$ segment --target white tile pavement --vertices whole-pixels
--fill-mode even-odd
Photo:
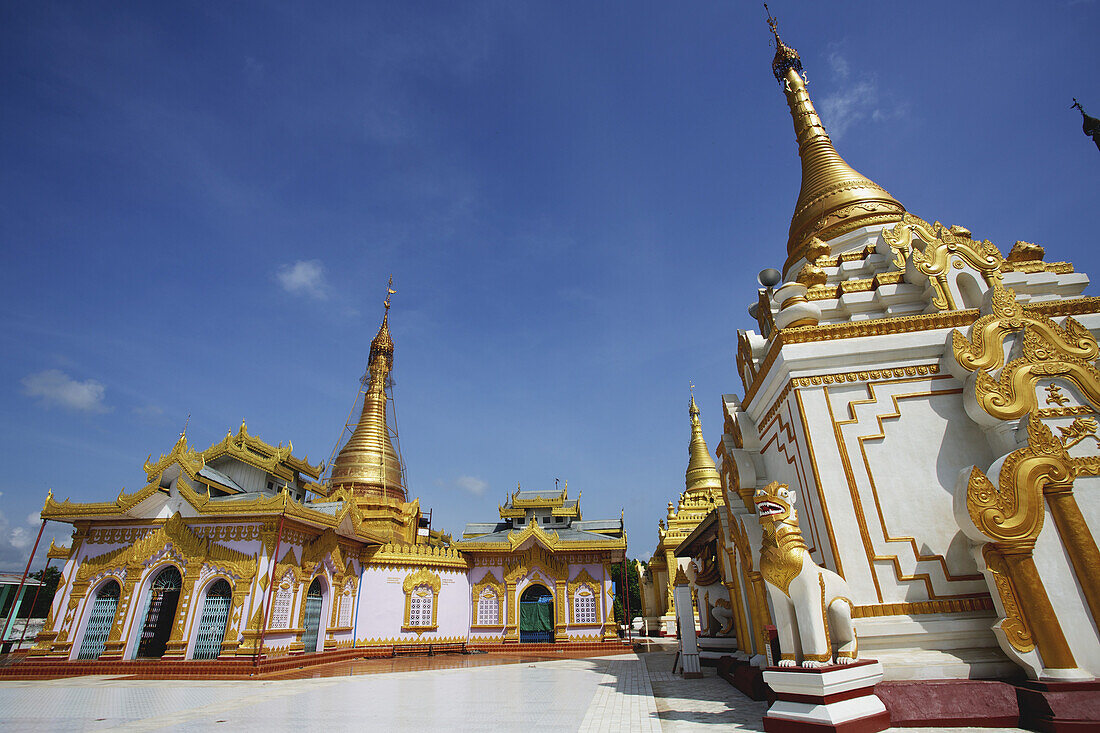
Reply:
[[[230,730],[234,733],[358,729],[381,731],[633,731],[684,733],[705,728],[762,731],[764,704],[750,700],[706,668],[704,679],[686,680],[671,673],[672,653],[611,657],[281,681],[134,681],[105,676],[46,681],[0,683],[0,731],[181,731]],[[1001,733],[1018,729],[963,729],[988,733]],[[924,729],[897,729],[915,733]]]

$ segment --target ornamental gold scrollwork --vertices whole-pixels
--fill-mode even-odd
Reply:
[[[1072,474],[1063,445],[1046,425],[1036,418],[1027,421],[1028,446],[1011,453],[1005,458],[1000,470],[999,487],[995,487],[985,473],[976,467],[972,469],[967,486],[966,505],[970,519],[978,530],[993,542],[1033,547],[1043,525],[1044,511],[1042,488],[1045,483],[1072,481]]]
[[[1003,346],[1004,339],[1010,334],[1022,330],[1031,331],[1029,354],[1038,361],[1068,360],[1073,362],[1096,360],[1099,351],[1096,340],[1087,329],[1071,317],[1066,319],[1064,326],[1060,326],[1048,317],[1026,311],[1016,299],[1015,292],[996,283],[991,301],[991,313],[980,317],[971,325],[969,339],[957,331],[952,334],[952,348],[955,360],[967,371],[993,371],[1003,366],[1005,357]]]
[[[1095,577],[1100,570],[1100,554],[1072,494],[1073,479],[1097,460],[1070,458],[1067,449],[1091,438],[1098,444],[1096,419],[1078,414],[1069,426],[1059,426],[1060,438],[1042,421],[1043,414],[1056,411],[1040,408],[1039,380],[1059,377],[1073,383],[1093,408],[1100,403],[1100,374],[1092,364],[1100,351],[1092,334],[1070,316],[1062,326],[1035,312],[1026,312],[1011,290],[994,281],[990,313],[979,318],[970,328],[970,339],[957,331],[952,334],[953,357],[963,369],[974,372],[974,398],[984,412],[1000,421],[1025,417],[1028,444],[999,460],[997,487],[977,466],[971,469],[965,485],[965,509],[972,526],[988,543],[982,549],[991,584],[999,599],[1003,618],[999,625],[1007,644],[1022,654],[1037,648],[1044,667],[1071,670],[1077,666],[1034,560],[1033,549],[1042,529],[1046,501],[1094,619],[1100,621],[1100,588]],[[1057,385],[1047,385],[1045,404],[1056,404],[1060,414],[1068,401]],[[1005,364],[1005,338],[1020,332],[1019,356]]]
[[[891,229],[884,228],[881,235],[894,254],[893,264],[900,269],[904,270],[909,259],[917,271],[929,277],[936,294],[932,302],[939,310],[957,310],[961,307],[955,303],[948,286],[948,273],[954,260],[956,268],[962,267],[964,262],[980,273],[989,285],[1000,281],[1004,257],[996,246],[988,240],[976,241],[970,238],[969,233],[964,229],[956,227],[947,228],[938,222],[931,225],[910,213],[904,213],[902,220]],[[914,244],[914,234],[916,239],[926,244],[923,251]]]

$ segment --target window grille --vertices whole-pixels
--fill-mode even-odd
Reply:
[[[306,599],[303,638],[304,652],[309,653],[316,652],[319,633],[323,597],[319,580],[315,578],[308,591]]]
[[[97,659],[102,654],[114,620],[120,593],[119,585],[115,581],[110,581],[100,588],[94,600],[89,620],[77,659]]]
[[[288,571],[279,582],[279,586],[275,593],[275,599],[272,606],[272,611],[269,629],[284,629],[289,627],[292,602],[296,583],[292,572]]]
[[[580,624],[593,624],[598,623],[598,619],[596,605],[596,598],[587,587],[580,589],[574,599],[574,622]]]
[[[493,591],[487,591],[479,598],[478,609],[478,623],[482,625],[497,625],[499,622],[499,608],[497,596]]]
[[[221,653],[221,646],[225,638],[226,629],[231,603],[231,588],[226,580],[218,580],[212,584],[206,594],[193,657],[195,659],[216,659]]]
[[[415,587],[411,596],[409,626],[415,627],[422,626],[431,626],[432,622],[432,614],[433,594],[431,588],[425,585]]]

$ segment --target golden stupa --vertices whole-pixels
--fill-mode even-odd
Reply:
[[[775,38],[776,52],[771,66],[777,81],[782,83],[791,114],[798,143],[802,169],[801,187],[790,227],[784,272],[788,273],[791,267],[806,255],[806,251],[814,237],[825,241],[862,227],[900,221],[906,209],[884,189],[852,168],[836,151],[808,94],[798,52],[781,41],[775,19],[768,19]]]
[[[406,491],[402,477],[401,462],[392,443],[387,423],[387,407],[386,382],[393,366],[394,344],[388,328],[389,293],[385,302],[385,313],[379,330],[371,343],[368,362],[369,378],[359,421],[354,431],[333,462],[329,481],[333,491],[344,488],[357,497],[384,497],[402,502],[406,501]]]

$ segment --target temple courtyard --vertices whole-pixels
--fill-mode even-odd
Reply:
[[[158,730],[225,730],[244,731],[368,729],[390,731],[452,730],[457,731],[543,730],[582,731],[691,731],[709,728],[761,731],[765,704],[750,700],[706,668],[704,679],[686,680],[671,672],[675,654],[664,650],[602,657],[550,660],[498,655],[444,656],[355,661],[305,669],[275,678],[230,681],[138,680],[115,676],[90,676],[40,681],[0,682],[0,727],[7,731]],[[981,728],[984,733],[1020,730]],[[933,729],[906,728],[890,730],[916,731]]]

